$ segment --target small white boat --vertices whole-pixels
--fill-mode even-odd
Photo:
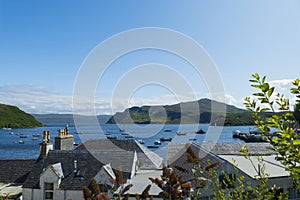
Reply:
[[[117,139],[117,136],[109,136],[111,135],[107,136],[107,139]]]
[[[21,140],[20,139],[19,144],[24,144],[25,142]]]
[[[140,144],[144,144],[146,143],[142,140],[138,140],[138,141]]]
[[[161,142],[158,140],[157,140],[153,143],[156,145],[161,145]]]
[[[181,131],[180,131],[175,134],[179,135],[186,135],[188,133]]]

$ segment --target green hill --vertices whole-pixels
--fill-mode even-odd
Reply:
[[[38,127],[43,125],[38,121],[31,115],[21,110],[17,107],[3,104],[0,104],[0,127],[22,128],[33,127]]]
[[[250,125],[254,124],[252,116],[250,112],[244,109],[237,108],[237,107],[208,99],[201,99],[197,101],[186,102],[172,105],[166,105],[162,107],[165,109],[161,109],[161,106],[150,106],[134,107],[127,109],[123,112],[118,112],[108,120],[108,123],[135,123],[139,124],[156,123],[166,123],[170,124],[187,123],[209,123],[219,125],[223,125],[222,123],[224,120],[224,125]],[[199,110],[195,109],[198,105]],[[224,107],[226,108],[226,112],[224,112]],[[212,113],[212,108],[214,109]]]

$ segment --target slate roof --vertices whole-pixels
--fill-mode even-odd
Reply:
[[[156,154],[152,152],[145,150],[147,148],[141,148],[142,145],[137,142],[138,141],[132,140],[89,140],[85,142],[83,142],[85,143],[80,145],[75,149],[86,149],[90,151],[111,151],[111,152],[115,151],[132,152],[136,151],[139,162],[139,168],[142,169],[159,169],[162,167],[163,159]]]
[[[25,188],[39,188],[39,181],[40,175],[44,169],[53,164],[61,163],[63,171],[64,177],[61,182],[60,189],[67,190],[82,190],[82,187],[89,185],[91,178],[95,177],[102,167],[109,162],[114,169],[115,173],[116,173],[119,166],[121,166],[123,171],[123,176],[128,179],[130,177],[132,165],[133,164],[134,152],[130,153],[126,152],[127,153],[116,151],[112,153],[102,151],[94,152],[90,152],[85,149],[70,150],[72,151],[62,150],[64,151],[59,150],[49,151],[47,157],[40,157],[37,161],[29,175],[23,186]],[[78,161],[77,162],[77,173],[74,172],[74,160]]]
[[[182,176],[183,180],[187,181],[191,180],[195,177],[194,176],[192,172],[193,164],[189,163],[187,160],[187,155],[186,150],[189,145],[195,153],[195,154],[199,156],[199,162],[200,166],[204,169],[211,163],[219,162],[221,163],[225,162],[222,159],[210,152],[209,152],[200,146],[192,143],[193,144],[188,144],[184,146],[178,146],[180,149],[177,153],[176,155],[169,159],[167,164],[170,167],[174,170],[176,174]],[[203,176],[208,178],[209,177],[209,173],[208,172],[204,170],[204,171]]]
[[[249,153],[253,155],[274,155],[277,153],[274,151],[267,148],[271,147],[272,146],[268,143],[242,143],[244,144],[238,143],[220,143],[215,144],[209,143],[199,143],[200,146],[213,153],[219,155],[242,155],[241,152],[240,152],[243,146],[247,146],[248,148]]]
[[[27,176],[32,169],[36,161],[35,159],[19,159],[15,160],[0,160],[0,182],[11,183],[22,183],[26,180]]]

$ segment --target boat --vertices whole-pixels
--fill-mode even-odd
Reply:
[[[113,133],[111,132],[106,132],[105,135],[111,135]]]
[[[22,138],[27,138],[27,136],[22,134],[20,134],[19,137]]]
[[[249,136],[245,138],[245,142],[247,143],[252,142],[268,142],[268,138],[266,136],[251,134],[252,135],[247,135]]]
[[[170,129],[165,129],[164,132],[172,132],[172,130]]]
[[[186,135],[188,133],[181,131],[180,131],[175,134],[179,135]]]
[[[206,132],[202,129],[198,129],[200,130],[196,131],[196,134],[205,134]]]
[[[133,136],[131,135],[125,135],[125,138],[133,138]]]
[[[151,148],[159,148],[159,145],[149,145],[146,147]]]
[[[140,144],[144,144],[146,143],[142,140],[138,140],[138,141]]]
[[[117,139],[117,136],[107,136],[107,139]]]
[[[35,134],[32,134],[33,137],[40,137],[42,135],[38,133]]]
[[[32,140],[38,140],[40,138],[36,137],[33,137]]]
[[[9,127],[8,127],[3,127],[3,130],[8,130],[9,131],[13,129]]]
[[[25,142],[21,140],[17,143],[22,144],[26,143]]]
[[[157,140],[153,143],[156,145],[161,145],[161,142],[158,140]]]
[[[244,133],[238,130],[236,130],[232,131],[232,136],[233,138],[237,138],[243,140],[248,143],[249,142],[268,142],[268,138],[265,136],[264,136],[262,131],[258,130],[250,130],[250,128],[248,133]]]
[[[161,141],[172,141],[172,138],[161,137],[160,140]]]
[[[123,132],[120,134],[125,135],[129,135],[129,133],[127,132]]]
[[[191,138],[188,140],[193,141],[198,140],[195,138]]]
[[[240,130],[236,130],[232,131],[232,137],[235,138],[239,138],[240,132],[241,134]]]

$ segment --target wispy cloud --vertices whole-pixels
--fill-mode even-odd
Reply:
[[[72,103],[73,99],[72,94],[66,95],[51,92],[49,88],[44,86],[20,85],[13,85],[11,86],[0,86],[0,102],[6,104],[14,105],[29,113],[73,113]],[[143,97],[131,97],[130,99],[126,99],[119,97],[118,98],[98,97],[89,101],[86,101],[77,107],[77,111],[82,114],[113,114],[124,110],[129,107],[147,105],[169,105],[178,103],[184,101],[190,101],[202,98],[210,98],[210,95],[203,93],[203,95],[199,94],[191,95],[181,95],[165,94],[149,98]],[[285,79],[283,80],[273,80],[269,83],[276,88],[276,92],[284,94],[286,98],[290,99],[292,104],[294,104],[296,99],[294,95],[290,94],[289,90],[292,86],[292,80]],[[226,93],[224,99],[214,99],[228,104],[243,108],[243,99],[236,99],[233,95]],[[87,111],[92,107],[94,109],[92,113]]]
[[[42,86],[18,85],[11,86],[0,86],[0,101],[5,104],[8,104],[17,106],[23,110],[30,113],[71,113],[71,96],[67,96],[54,93],[47,91],[47,88]]]

